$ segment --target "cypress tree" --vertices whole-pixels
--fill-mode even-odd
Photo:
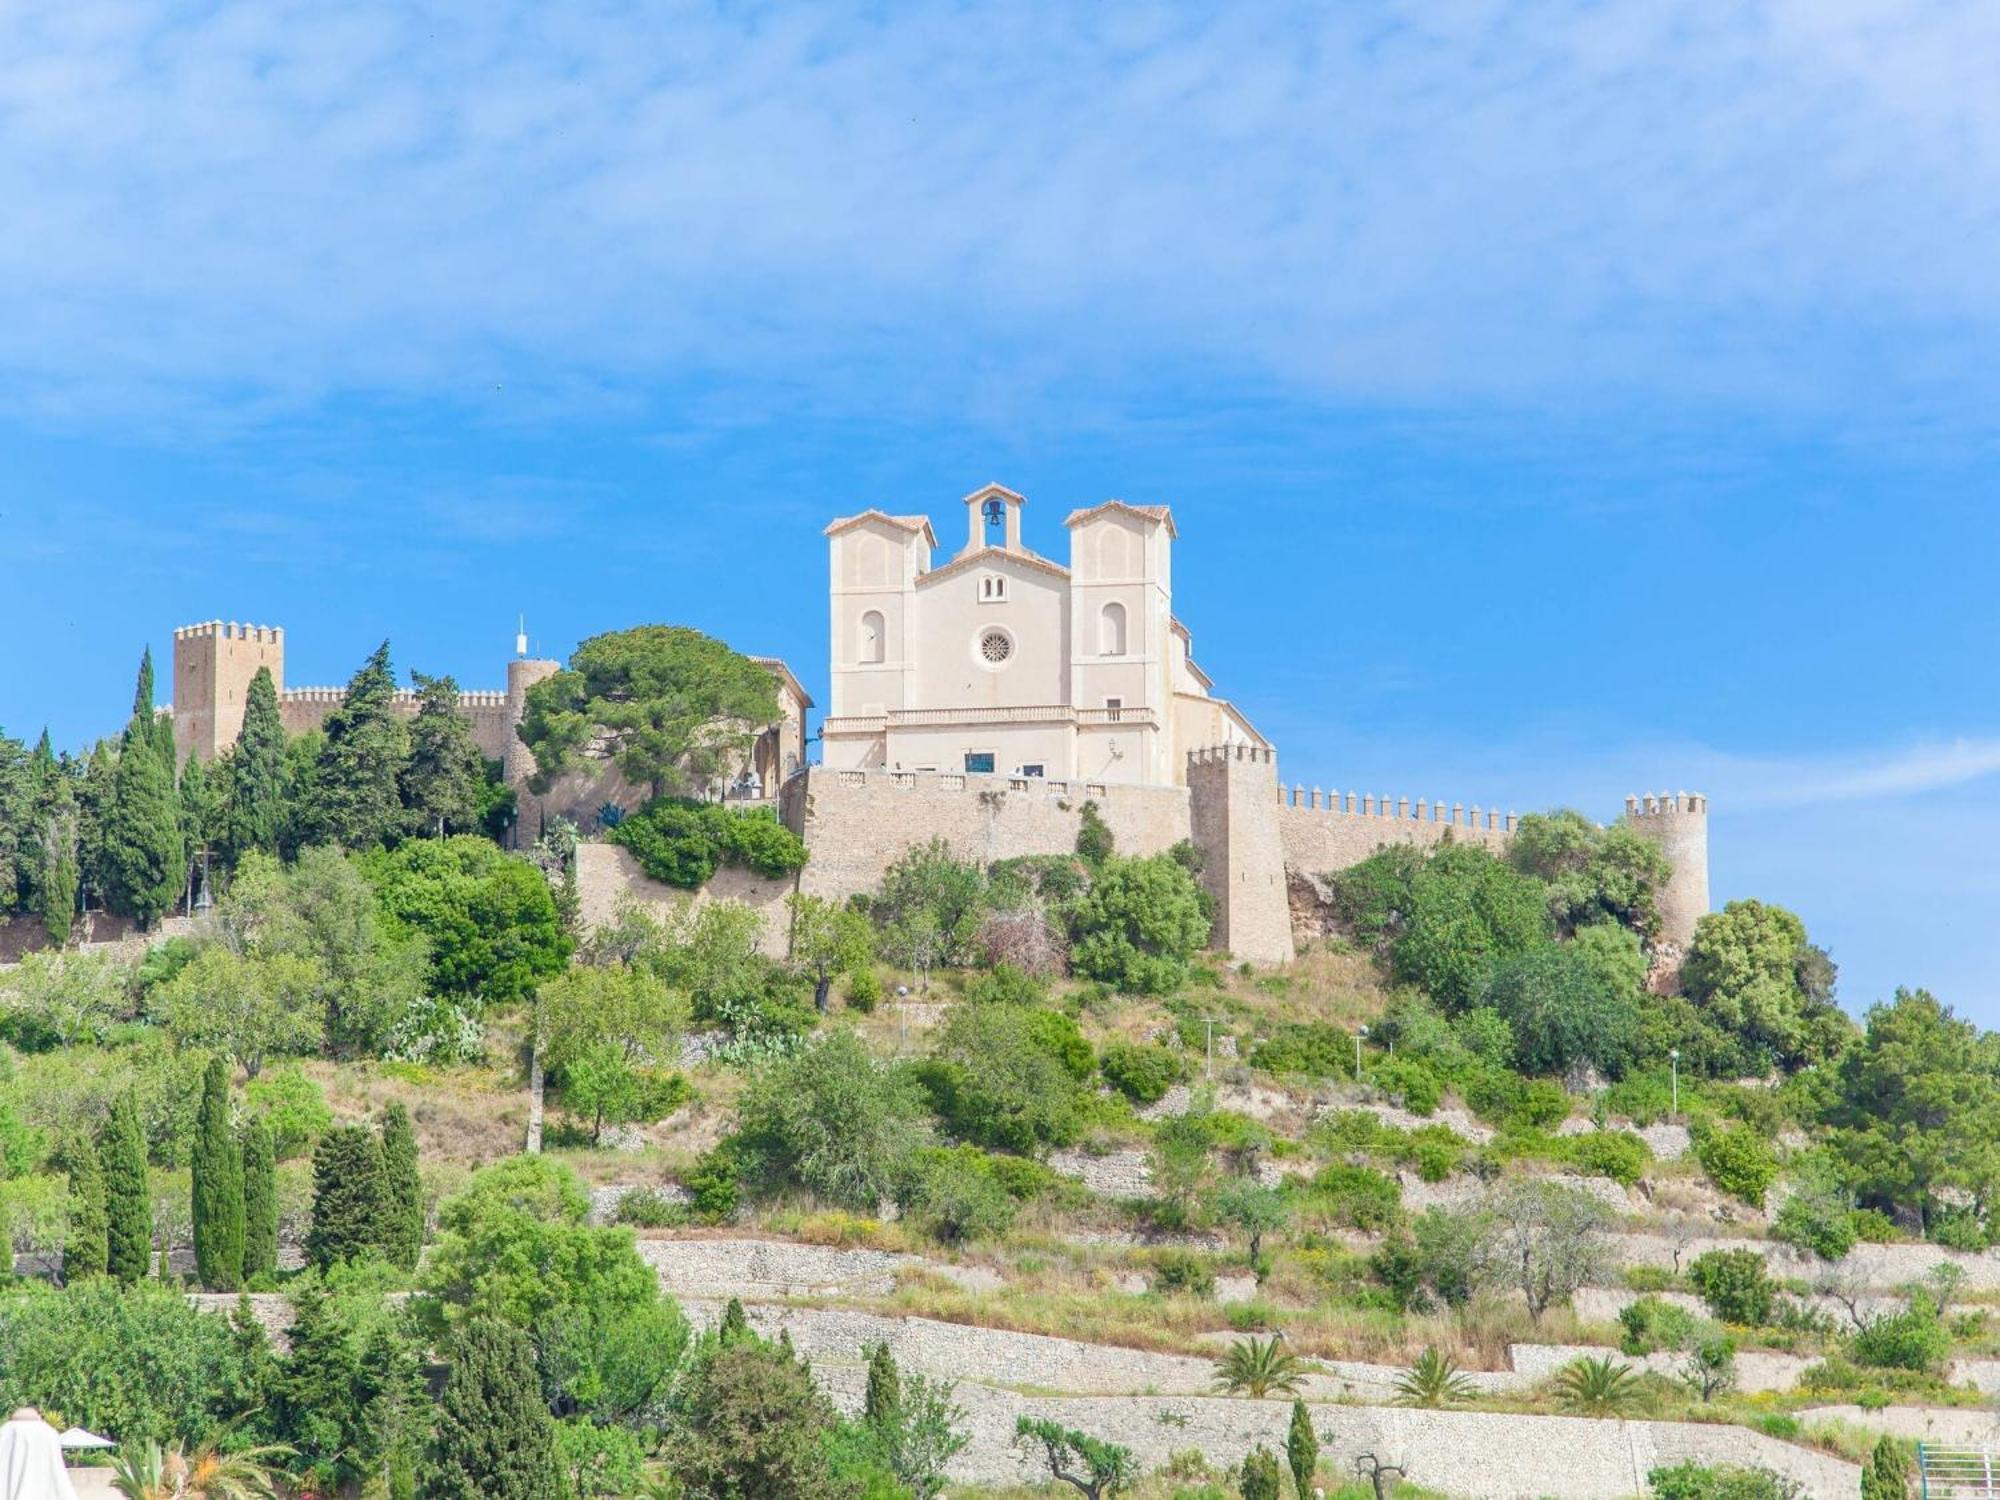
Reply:
[[[395,684],[386,640],[350,680],[341,705],[328,716],[316,769],[312,811],[306,823],[313,841],[334,843],[351,850],[365,850],[395,838],[405,819],[399,783],[408,754],[408,731],[394,710]]]
[[[314,1278],[304,1278],[291,1297],[294,1319],[288,1335],[291,1348],[273,1384],[274,1412],[278,1432],[297,1453],[303,1467],[319,1485],[331,1491],[359,1476],[359,1448],[364,1437],[359,1358],[344,1322],[333,1314],[325,1288]]]
[[[136,716],[128,727],[112,780],[110,801],[104,817],[103,836],[107,897],[113,907],[147,928],[178,899],[186,876],[180,805],[170,766],[158,756],[147,725]]]
[[[222,1057],[212,1057],[205,1074],[192,1152],[192,1198],[194,1246],[198,1278],[208,1291],[240,1290],[244,1272],[246,1222],[244,1173],[241,1149],[231,1125],[228,1068]]]
[[[382,1242],[383,1196],[381,1148],[375,1135],[363,1126],[340,1126],[324,1133],[314,1152],[314,1192],[311,1224],[305,1250],[310,1263],[323,1271],[342,1261],[368,1258],[376,1253]]]
[[[382,1253],[391,1263],[406,1270],[415,1269],[422,1244],[424,1220],[418,1149],[409,1115],[402,1103],[391,1103],[382,1123]]]
[[[1902,1447],[1895,1439],[1885,1435],[1879,1439],[1868,1464],[1863,1468],[1861,1486],[1862,1500],[1904,1500],[1908,1493],[1908,1477],[1909,1461]]]
[[[53,754],[46,728],[37,747],[33,764],[36,847],[30,852],[36,865],[32,908],[40,917],[51,942],[58,947],[66,945],[72,929],[80,880],[79,851],[79,816],[76,797],[69,774]]]
[[[478,817],[480,796],[486,777],[486,762],[460,709],[459,691],[454,678],[412,674],[421,705],[409,732],[409,757],[402,774],[401,790],[410,832],[421,837],[441,837],[448,831],[472,831]]]
[[[146,1278],[150,1272],[152,1229],[146,1147],[134,1096],[128,1092],[115,1103],[101,1146],[104,1175],[107,1224],[107,1268],[110,1274],[129,1284]]]
[[[142,649],[142,657],[137,676],[131,714],[132,720],[147,727],[146,742],[151,743],[150,724],[155,715],[155,674],[149,644]]]
[[[267,1125],[261,1118],[252,1119],[244,1128],[241,1145],[244,1223],[243,1276],[246,1285],[274,1275],[277,1270],[277,1232],[278,1212],[273,1141]]]
[[[717,1339],[719,1344],[727,1345],[749,1339],[751,1334],[746,1315],[739,1298],[731,1297],[726,1305],[718,1326]]]
[[[896,1424],[901,1408],[901,1387],[898,1367],[887,1343],[883,1341],[876,1344],[870,1352],[863,1412],[865,1424],[878,1431],[888,1430]]]
[[[284,813],[286,740],[275,685],[268,668],[258,668],[246,694],[244,720],[230,760],[223,817],[223,843],[232,862],[253,849],[275,854]]]
[[[1243,1500],[1282,1500],[1282,1471],[1276,1456],[1261,1444],[1244,1458],[1239,1477],[1239,1487]]]
[[[424,1493],[431,1500],[555,1500],[561,1491],[550,1416],[540,1391],[533,1346],[523,1332],[495,1320],[475,1317],[462,1328],[454,1342],[450,1371],[440,1403],[431,1467]]]
[[[101,906],[110,890],[109,863],[106,842],[115,792],[116,762],[109,740],[101,740],[93,747],[77,789],[79,874],[88,905],[92,896]]]
[[[68,1228],[64,1249],[63,1272],[65,1284],[74,1284],[90,1277],[104,1275],[107,1269],[108,1229],[105,1185],[100,1154],[94,1142],[84,1136],[71,1140],[66,1153],[69,1197]]]
[[[1319,1445],[1307,1408],[1302,1400],[1294,1400],[1286,1443],[1287,1460],[1299,1496],[1304,1500],[1311,1495],[1311,1487],[1318,1469]]]

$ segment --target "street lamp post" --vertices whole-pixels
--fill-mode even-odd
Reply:
[[[1680,1054],[1678,1048],[1672,1048],[1670,1052],[1670,1066],[1672,1113],[1677,1120],[1679,1114],[1678,1105],[1678,1061]]]
[[[1364,1024],[1358,1027],[1355,1039],[1355,1073],[1357,1082],[1362,1080],[1362,1052],[1363,1042],[1368,1034],[1368,1027]]]

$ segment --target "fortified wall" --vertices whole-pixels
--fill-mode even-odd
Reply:
[[[1202,881],[1216,905],[1215,947],[1262,964],[1289,961],[1296,953],[1291,894],[1293,886],[1356,865],[1390,844],[1434,847],[1447,840],[1504,852],[1518,825],[1517,815],[1475,805],[1280,786],[1273,751],[1240,742],[1191,752],[1185,788],[923,771],[809,767],[785,783],[780,814],[809,847],[800,889],[835,901],[877,890],[889,867],[908,849],[941,837],[959,857],[985,864],[1008,858],[1073,852],[1084,801],[1094,802],[1124,854],[1155,854],[1190,839],[1203,856]],[[1706,797],[1677,793],[1627,798],[1625,821],[1665,850],[1674,872],[1660,899],[1662,934],[1656,957],[1674,970],[1708,908]]]

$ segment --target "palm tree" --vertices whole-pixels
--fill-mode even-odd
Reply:
[[[1556,1377],[1556,1400],[1563,1409],[1581,1415],[1603,1417],[1623,1417],[1636,1402],[1640,1393],[1639,1381],[1630,1366],[1615,1361],[1607,1356],[1579,1358],[1564,1367]]]
[[[1440,1409],[1471,1400],[1477,1393],[1473,1383],[1461,1373],[1454,1360],[1434,1346],[1427,1346],[1408,1369],[1393,1382],[1399,1406]]]
[[[151,1439],[131,1445],[113,1461],[113,1488],[127,1500],[276,1500],[275,1460],[291,1455],[292,1449],[277,1445],[256,1447],[233,1453],[222,1453],[211,1440],[189,1453],[181,1442],[166,1450]]]
[[[1253,1336],[1237,1341],[1219,1361],[1214,1384],[1217,1390],[1234,1394],[1241,1393],[1257,1400],[1274,1393],[1296,1395],[1306,1372],[1305,1362],[1282,1347],[1283,1333],[1274,1333],[1269,1339],[1261,1342]]]

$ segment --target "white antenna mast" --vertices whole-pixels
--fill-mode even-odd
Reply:
[[[527,658],[529,651],[528,636],[525,629],[525,616],[521,615],[519,619],[516,640],[516,652],[518,658]]]

